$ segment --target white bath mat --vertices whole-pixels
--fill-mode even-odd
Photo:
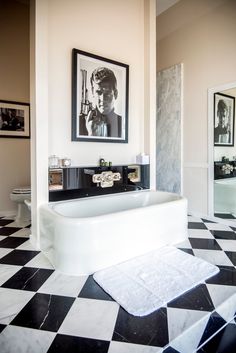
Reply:
[[[152,252],[97,272],[93,276],[96,282],[115,300],[128,312],[133,315],[140,316],[145,316],[163,306],[170,301],[216,274],[219,270],[217,267],[203,260],[170,246],[167,246]]]

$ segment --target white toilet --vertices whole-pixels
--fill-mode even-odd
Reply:
[[[31,213],[24,201],[27,200],[31,201],[31,191],[30,187],[20,187],[15,189],[14,189],[10,195],[10,199],[18,204],[18,208],[16,218],[15,217],[16,222],[20,224],[21,223],[30,222],[31,218]]]

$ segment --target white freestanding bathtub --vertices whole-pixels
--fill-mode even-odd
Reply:
[[[40,206],[40,231],[41,249],[56,269],[64,273],[74,275],[90,274],[99,270],[148,252],[165,245],[179,242],[187,239],[187,199],[174,194],[158,191],[142,190],[116,194],[92,197],[53,203]]]
[[[234,215],[236,218],[236,177],[231,178],[214,180],[214,212],[217,213],[230,213]]]

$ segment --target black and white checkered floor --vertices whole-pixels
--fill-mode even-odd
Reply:
[[[0,353],[7,353],[59,353],[63,352],[102,353],[172,353],[176,352],[185,353],[224,352],[212,347],[212,340],[207,344],[203,346],[213,335],[231,321],[230,327],[235,335],[236,289],[236,228],[189,216],[189,239],[185,242],[178,245],[180,249],[217,265],[220,269],[219,273],[202,284],[174,300],[164,307],[145,317],[135,317],[130,315],[124,310],[96,284],[91,276],[77,277],[67,276],[53,270],[51,265],[41,252],[35,250],[29,241],[30,227],[19,228],[13,220],[0,216]],[[236,345],[233,350],[226,352],[236,352]]]

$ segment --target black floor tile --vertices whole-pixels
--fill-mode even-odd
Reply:
[[[7,325],[0,324],[0,334],[2,332]]]
[[[149,315],[142,317],[133,316],[127,313],[124,309],[120,307],[114,331],[112,340],[117,341],[127,342],[136,344],[140,344],[153,346],[164,347],[168,342],[168,332],[167,315],[166,308],[162,308]]]
[[[214,335],[214,333],[221,329],[226,323],[226,321],[216,312],[211,315],[211,316],[204,331],[203,335],[200,341],[198,346],[201,346],[207,340]]]
[[[23,290],[33,291],[37,291],[43,284],[54,271],[55,270],[44,269],[25,267],[21,269],[7,281],[1,287]]]
[[[24,238],[11,236],[6,238],[1,241],[0,242],[0,247],[3,248],[16,248],[28,240],[28,238]]]
[[[210,230],[210,231],[215,238],[218,239],[235,240],[236,240],[236,233],[233,231],[228,231],[214,230]]]
[[[235,353],[236,351],[236,325],[234,324],[229,324],[215,336],[199,350],[198,349],[197,353]]]
[[[220,270],[220,272],[207,280],[206,279],[206,283],[212,284],[227,285],[236,286],[236,270],[234,267],[224,266],[218,266]]]
[[[225,251],[226,254],[234,265],[235,267],[236,265],[236,252],[233,252]]]
[[[184,251],[184,252],[194,256],[193,250],[191,249],[181,248],[177,248],[180,250]]]
[[[100,340],[86,338],[70,336],[66,335],[57,334],[49,349],[46,353],[66,353],[64,352],[73,353],[107,353],[109,348],[109,342]]]
[[[222,250],[221,248],[215,239],[211,239],[195,238],[189,238],[189,241],[193,249],[198,249],[215,250]]]
[[[188,222],[188,229],[207,229],[207,228],[204,223],[200,222]]]
[[[75,298],[60,296],[46,294],[36,293],[35,295],[12,321],[11,325],[21,326],[31,328],[49,331],[57,332],[69,310],[75,299]]]
[[[215,213],[214,216],[219,218],[226,219],[236,219],[233,215],[229,213],[225,214],[221,213]]]
[[[169,347],[162,352],[164,353],[182,353],[180,352],[175,349],[171,347]]]
[[[6,235],[4,236],[11,235],[21,229],[23,228],[11,227],[3,227],[1,228],[0,229],[0,235]]]
[[[13,222],[13,220],[7,219],[0,219],[0,226],[5,226]]]
[[[205,223],[216,223],[216,222],[206,219],[202,218],[202,221]]]
[[[214,306],[206,286],[204,283],[185,293],[167,304],[168,307],[178,308],[192,310],[210,311],[214,310]]]
[[[218,353],[229,353],[236,352],[236,325],[232,324],[228,324],[230,325],[227,325],[224,331],[218,347],[217,352]]]
[[[110,297],[96,282],[93,278],[92,274],[91,276],[89,276],[83,287],[78,296],[79,297],[83,298],[96,299],[107,300],[114,301],[113,298]]]
[[[17,265],[23,266],[27,263],[38,254],[39,254],[39,251],[18,250],[17,250],[13,250],[13,251],[6,255],[0,259],[0,264],[4,264]]]

